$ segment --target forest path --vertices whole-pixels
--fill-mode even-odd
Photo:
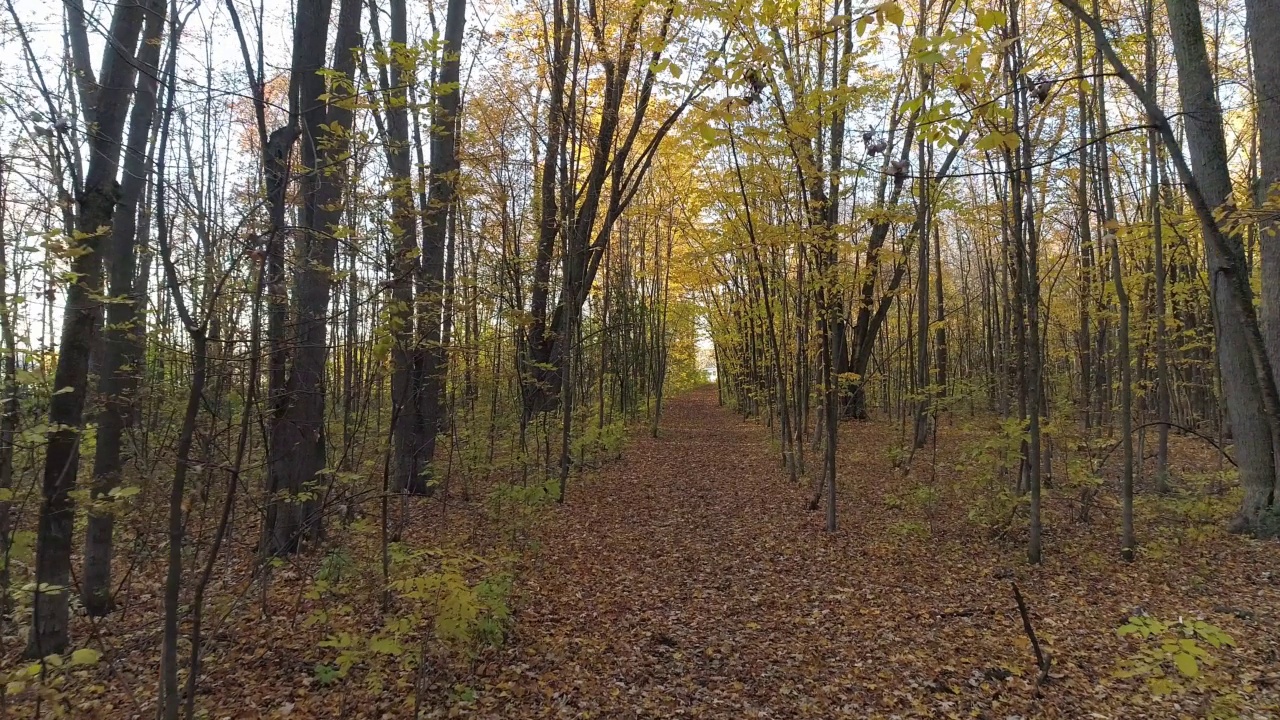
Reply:
[[[810,486],[788,482],[770,445],[768,428],[718,407],[714,387],[673,398],[663,416],[658,437],[634,436],[620,460],[569,484],[567,505],[554,508],[537,531],[540,546],[517,583],[515,631],[503,651],[482,661],[467,682],[475,698],[451,709],[465,716],[492,718],[983,718],[997,720],[1204,716],[1207,699],[1190,699],[1182,711],[1151,703],[1139,683],[1115,680],[1116,662],[1136,649],[1114,631],[1139,606],[1158,618],[1204,617],[1233,634],[1242,652],[1222,657],[1216,671],[1233,677],[1265,665],[1277,648],[1271,622],[1238,619],[1225,606],[1245,606],[1260,619],[1280,604],[1280,585],[1268,580],[1274,559],[1265,545],[1222,535],[1202,553],[1177,553],[1130,564],[1117,561],[1118,517],[1102,509],[1090,525],[1073,522],[1071,495],[1046,504],[1046,527],[1054,550],[1038,568],[1025,564],[1025,527],[994,541],[967,519],[977,487],[961,459],[964,449],[986,437],[944,422],[938,453],[922,452],[909,476],[893,467],[891,449],[902,441],[899,427],[890,422],[843,423],[840,436],[838,533],[825,533],[821,512],[805,512]],[[1054,657],[1051,681],[1037,697],[1032,654],[1010,590],[1011,579],[1022,585],[1038,635]],[[1149,537],[1176,536],[1173,527],[1144,527]],[[1272,681],[1251,704],[1274,697],[1280,674]]]
[[[951,567],[943,578],[935,576],[936,564],[906,565],[900,551],[864,541],[884,531],[879,503],[842,504],[840,526],[851,530],[832,536],[821,531],[821,513],[804,513],[808,487],[789,483],[771,451],[766,428],[718,406],[714,387],[673,398],[663,415],[658,439],[644,435],[631,440],[621,460],[568,487],[568,503],[548,521],[533,571],[521,580],[517,628],[508,663],[479,698],[482,715],[506,717],[867,717],[872,709],[912,709],[940,672],[973,677],[958,662],[977,634],[970,626],[991,593],[1008,594],[1007,582],[993,581],[988,568]],[[966,604],[956,634],[928,627],[933,616],[959,604]],[[889,467],[877,468],[886,446],[873,439],[864,469],[892,478]],[[911,647],[927,640],[933,657]],[[946,594],[920,587],[944,582]]]

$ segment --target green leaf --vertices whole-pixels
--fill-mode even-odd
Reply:
[[[885,20],[900,27],[904,21],[904,11],[902,7],[895,2],[890,1],[882,4],[878,8],[884,15]]]
[[[97,663],[101,659],[101,654],[98,650],[91,648],[81,648],[73,652],[70,659],[72,665],[92,665]]]
[[[989,31],[996,26],[1005,24],[1007,20],[1007,16],[1003,12],[996,10],[987,10],[977,12],[976,23],[981,29]]]
[[[393,638],[374,638],[369,641],[369,651],[376,653],[397,656],[401,655],[404,651],[402,646]]]
[[[1196,660],[1191,654],[1184,652],[1179,652],[1174,655],[1174,661],[1175,665],[1181,674],[1189,678],[1193,678],[1199,676],[1199,666]]]

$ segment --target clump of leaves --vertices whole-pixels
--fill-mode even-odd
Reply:
[[[913,539],[918,540],[927,539],[930,535],[930,531],[929,527],[918,521],[910,520],[892,523],[887,529],[889,533],[895,537],[902,539]]]
[[[1201,620],[1183,620],[1168,622],[1145,616],[1134,616],[1116,630],[1119,636],[1139,639],[1143,644],[1136,653],[1120,661],[1115,677],[1144,679],[1150,692],[1157,696],[1170,695],[1190,689],[1213,689],[1213,683],[1207,680],[1205,670],[1217,664],[1216,651],[1236,645],[1232,637],[1218,628]]]
[[[1012,491],[1011,474],[1019,472],[1022,455],[1022,445],[1027,432],[1026,424],[1016,417],[1003,420],[996,432],[985,435],[982,440],[965,449],[959,467],[958,477],[963,478],[961,496],[971,498],[967,515],[970,522],[984,529],[992,536],[1000,536],[1007,532],[1019,510],[1029,499]]]
[[[318,645],[332,653],[332,660],[315,665],[314,676],[320,685],[332,685],[348,679],[354,667],[360,667],[367,687],[380,690],[387,679],[411,676],[431,657],[472,660],[483,648],[502,644],[511,622],[510,595],[513,581],[508,571],[479,556],[433,549],[411,550],[399,543],[392,546],[393,578],[387,587],[394,611],[376,628],[359,621],[350,605],[341,606],[336,611],[312,616],[317,621],[350,628],[333,632]]]
[[[620,456],[626,436],[626,427],[623,419],[618,419],[601,426],[597,423],[588,421],[581,433],[572,441],[571,454],[581,462],[586,462],[589,457],[593,465],[597,466],[603,462],[616,459]]]
[[[1154,514],[1169,527],[1160,537],[1152,537],[1144,551],[1149,557],[1162,558],[1181,553],[1184,546],[1200,544],[1223,534],[1239,504],[1240,496],[1238,488],[1228,492],[1222,492],[1225,483],[1233,483],[1231,473],[1212,472],[1208,473],[1184,473],[1176,491],[1168,495],[1144,499],[1136,507],[1145,514]]]
[[[487,506],[488,514],[505,540],[514,546],[520,548],[526,548],[534,524],[547,506],[558,497],[558,478],[551,478],[541,483],[499,483],[489,492]]]
[[[57,654],[51,654],[35,661],[17,666],[4,677],[5,686],[4,693],[8,696],[15,696],[29,691],[39,696],[56,707],[60,707],[68,676],[76,671],[85,669],[97,664],[102,654],[97,650],[90,648],[82,648],[74,651],[65,657]]]
[[[899,442],[893,444],[887,448],[886,453],[893,467],[898,468],[902,466],[908,459],[910,451],[903,443]]]
[[[335,547],[328,552],[322,560],[316,574],[316,579],[328,582],[338,582],[348,570],[353,568],[354,564],[350,554],[342,547]]]
[[[930,537],[934,528],[934,518],[941,501],[941,496],[937,488],[930,484],[918,484],[913,487],[885,496],[885,502],[889,509],[897,511],[909,510],[923,514],[926,522],[912,520],[896,522],[889,527],[889,532],[896,537],[904,539],[911,538],[920,539]]]

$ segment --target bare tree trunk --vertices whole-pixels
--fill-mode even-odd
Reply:
[[[8,240],[4,233],[8,207],[10,169],[7,164],[0,162],[0,338],[2,361],[0,368],[0,494],[8,495],[12,494],[15,441],[20,408],[18,398],[16,339],[14,328],[14,306],[8,290],[12,270],[6,251]],[[11,500],[0,496],[0,617],[8,618],[12,610],[10,587],[11,540],[12,535]],[[7,627],[0,621],[0,627]]]
[[[449,0],[447,13],[440,71],[436,80],[434,98],[431,133],[431,163],[429,177],[429,196],[423,214],[423,230],[422,275],[425,281],[419,292],[419,307],[426,311],[418,316],[423,345],[419,410],[422,421],[421,471],[428,471],[435,454],[436,438],[442,427],[444,412],[443,394],[447,362],[444,329],[451,319],[445,317],[446,308],[444,280],[446,239],[449,218],[456,202],[459,166],[457,154],[457,130],[459,126],[460,84],[460,55],[464,29],[466,0]]]
[[[1122,267],[1117,239],[1114,232],[1110,232],[1113,280],[1119,308],[1118,347],[1117,361],[1120,366],[1121,426],[1121,441],[1124,455],[1122,473],[1122,542],[1121,555],[1124,560],[1132,561],[1134,557],[1135,541],[1133,522],[1134,456],[1132,418],[1132,373],[1129,356],[1130,350],[1129,325],[1130,301],[1123,282]]]
[[[1254,98],[1256,105],[1261,173],[1257,201],[1264,203],[1273,195],[1275,182],[1280,181],[1280,41],[1280,3],[1275,0],[1246,0],[1247,26],[1254,67]],[[1262,266],[1262,294],[1260,320],[1272,368],[1280,367],[1280,244],[1274,234],[1278,224],[1273,221],[1261,223],[1259,243]]]
[[[166,213],[166,155],[175,102],[177,47],[182,25],[175,18],[171,18],[171,37],[165,72],[167,90],[158,142],[156,169],[157,184],[156,200],[158,243],[168,290],[191,344],[192,378],[176,448],[176,461],[169,495],[167,535],[168,543],[161,656],[161,674],[159,692],[161,720],[177,720],[179,714],[178,651],[182,573],[186,478],[189,470],[196,423],[207,377],[209,330],[208,320],[217,299],[209,296],[203,322],[196,322],[184,298],[171,250],[170,236],[172,224]]]
[[[943,398],[947,396],[948,364],[947,330],[945,324],[946,318],[943,288],[943,263],[941,253],[941,247],[940,228],[935,224],[933,229],[934,243],[934,278],[936,301],[936,318],[937,326],[934,332],[937,395]]]
[[[929,347],[929,302],[930,298],[929,259],[931,211],[925,143],[922,139],[919,143],[918,162],[920,177],[918,181],[917,244],[917,274],[916,375],[916,392],[919,396],[915,419],[913,442],[913,451],[924,447],[928,439],[930,404],[929,390],[930,380]],[[927,12],[927,2],[922,8],[922,12]]]
[[[1075,54],[1077,82],[1078,144],[1082,150],[1077,153],[1079,160],[1076,201],[1078,206],[1079,218],[1078,222],[1080,291],[1079,306],[1079,335],[1080,399],[1078,404],[1081,410],[1083,428],[1088,435],[1093,426],[1092,398],[1094,365],[1090,307],[1093,301],[1093,255],[1092,232],[1089,210],[1088,161],[1089,153],[1084,151],[1089,137],[1088,123],[1089,113],[1083,56],[1083,33],[1078,20],[1075,26]]]
[[[1133,561],[1135,543],[1133,523],[1134,458],[1132,410],[1133,381],[1130,360],[1130,334],[1129,330],[1130,300],[1124,284],[1122,263],[1116,233],[1119,227],[1110,172],[1109,131],[1105,83],[1099,82],[1096,87],[1097,111],[1097,164],[1105,214],[1103,222],[1104,239],[1110,246],[1112,279],[1119,309],[1117,361],[1119,372],[1121,443],[1124,452],[1121,485],[1122,505],[1122,540],[1121,555],[1124,560]],[[1102,59],[1098,57],[1097,72],[1102,76]],[[1094,12],[1099,4],[1094,0]]]
[[[1259,519],[1275,501],[1274,428],[1270,428],[1255,358],[1251,355],[1249,331],[1233,307],[1241,301],[1233,296],[1232,282],[1244,282],[1234,277],[1245,267],[1240,234],[1213,227],[1205,231],[1222,237],[1223,246],[1209,240],[1205,244],[1224,397],[1231,423],[1244,498],[1232,527],[1238,531],[1257,532]],[[1212,210],[1221,207],[1232,196],[1221,113],[1216,94],[1216,87],[1207,54],[1199,6],[1192,0],[1166,0],[1178,68],[1178,86],[1183,108],[1191,166],[1204,201]]]
[[[419,494],[429,492],[422,459],[428,433],[422,415],[422,333],[417,324],[427,321],[416,312],[414,280],[422,275],[418,258],[418,231],[413,186],[407,86],[417,81],[403,61],[391,52],[387,64],[378,69],[386,116],[385,143],[391,182],[390,194],[393,242],[390,280],[393,343],[392,352],[392,400],[395,416],[392,485],[396,490]],[[405,0],[390,0],[390,37],[391,49],[407,44],[407,12]],[[376,46],[383,50],[376,6],[370,18]]]
[[[166,10],[165,0],[147,0],[145,22],[137,60],[139,67],[135,100],[129,121],[120,198],[110,237],[110,279],[108,293],[113,301],[107,304],[102,375],[99,390],[104,403],[98,417],[90,508],[87,523],[83,563],[81,599],[89,616],[103,616],[112,610],[111,567],[114,520],[110,491],[119,484],[121,472],[133,453],[126,449],[126,434],[133,425],[138,381],[144,359],[137,324],[142,300],[134,291],[137,247],[146,240],[137,235],[136,221],[138,204],[147,181],[149,136],[155,109],[161,42]]]
[[[1171,418],[1167,332],[1166,271],[1164,254],[1163,221],[1161,206],[1159,136],[1158,131],[1153,129],[1148,132],[1150,175],[1150,192],[1149,199],[1154,250],[1154,311],[1156,318],[1155,352],[1157,369],[1156,398],[1158,420],[1155,483],[1157,492],[1164,493],[1169,490],[1168,455],[1168,443]],[[1147,0],[1145,11],[1146,42],[1145,55],[1147,92],[1154,96],[1156,89],[1156,38],[1154,0]]]
[[[1041,498],[1041,399],[1042,365],[1039,316],[1040,302],[1039,255],[1034,196],[1032,139],[1026,126],[1030,118],[1028,78],[1024,75],[1025,59],[1020,27],[1020,3],[1010,2],[1009,23],[1011,36],[1017,39],[1006,52],[1006,70],[1011,91],[1012,125],[1022,135],[1015,152],[1004,155],[1010,174],[1010,204],[1013,214],[1013,234],[1017,267],[1020,310],[1025,313],[1025,327],[1017,326],[1020,362],[1020,404],[1028,424],[1028,438],[1020,483],[1025,477],[1025,489],[1030,493],[1028,559],[1033,564],[1040,564],[1042,551]]]
[[[53,428],[48,437],[37,534],[35,609],[26,654],[32,658],[65,651],[68,641],[71,550],[75,508],[69,494],[76,482],[79,465],[79,443],[89,379],[89,358],[103,314],[99,298],[103,292],[102,240],[112,225],[119,189],[117,179],[125,120],[134,88],[136,49],[144,18],[143,0],[121,0],[115,8],[104,53],[100,82],[86,81],[94,89],[84,97],[90,149],[88,167],[77,205],[76,228],[83,251],[75,256],[70,267],[75,278],[68,288],[54,382],[56,391],[50,401],[49,424]]]
[[[300,502],[296,496],[306,490],[309,497],[319,497],[321,489],[306,484],[320,482],[316,474],[325,467],[324,409],[327,313],[336,248],[334,230],[341,218],[340,196],[344,176],[342,159],[352,114],[339,103],[328,105],[323,97],[327,89],[322,69],[332,0],[308,0],[298,3],[293,42],[308,51],[295,54],[294,74],[298,75],[297,99],[302,125],[300,158],[304,173],[301,183],[302,221],[298,239],[302,261],[293,281],[297,317],[292,361],[274,423],[271,427],[267,551],[272,554],[297,552],[302,535],[319,528],[308,520],[316,513],[315,501]],[[334,69],[349,78],[354,76],[354,60],[348,48],[358,43],[358,14],[344,18]],[[333,143],[333,155],[321,152],[321,143]]]

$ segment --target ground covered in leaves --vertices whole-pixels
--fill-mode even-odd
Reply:
[[[1173,542],[1185,517],[1152,512],[1141,532],[1155,549],[1130,565],[1118,561],[1117,515],[1102,506],[1088,524],[1073,522],[1070,498],[1050,495],[1046,503],[1046,557],[1042,567],[1027,566],[1017,532],[995,540],[968,521],[965,501],[947,487],[963,487],[943,458],[917,459],[907,477],[890,462],[899,432],[888,424],[852,423],[842,427],[839,531],[824,533],[821,514],[803,511],[810,489],[787,482],[768,444],[767,430],[717,407],[714,389],[676,399],[664,417],[659,438],[636,440],[622,462],[571,488],[569,502],[545,526],[534,571],[522,581],[516,631],[502,662],[483,666],[473,703],[459,711],[494,717],[558,717],[889,718],[898,717],[1069,718],[1274,717],[1280,690],[1277,546],[1206,531],[1181,546],[1155,543],[1154,534]],[[1231,636],[1237,645],[1214,650],[1196,678],[1180,677],[1171,663],[1164,669],[1182,688],[1153,697],[1149,673],[1119,679],[1120,662],[1161,643],[1117,636],[1130,614],[1168,621],[1203,619]],[[1011,581],[1019,583],[1052,663],[1049,679],[1039,689],[1033,656],[1012,596]],[[921,485],[940,488],[926,503],[911,504]],[[969,441],[944,429],[940,448]]]
[[[1007,480],[991,471],[991,458],[1004,452],[997,427],[959,413],[944,418],[936,446],[917,453],[904,471],[901,428],[887,421],[841,425],[838,532],[825,533],[822,513],[805,511],[812,487],[786,479],[764,425],[718,406],[714,387],[674,398],[654,439],[639,427],[620,458],[571,481],[565,506],[546,505],[502,542],[479,487],[468,501],[456,489],[413,503],[403,547],[449,549],[462,577],[509,562],[511,614],[504,639],[464,658],[412,666],[408,650],[431,643],[423,627],[383,611],[374,517],[347,526],[348,550],[293,558],[276,570],[265,594],[250,572],[253,548],[245,540],[215,578],[197,707],[202,718],[334,717],[631,718],[1071,718],[1280,717],[1279,545],[1222,533],[1233,500],[1211,449],[1189,439],[1176,444],[1178,494],[1157,499],[1142,483],[1138,506],[1139,560],[1120,562],[1115,492],[1105,471],[1098,476],[1087,523],[1078,517],[1092,486],[1071,480],[1072,458],[1061,450],[1055,487],[1045,498],[1045,562],[1036,568],[1025,563],[1025,514],[1016,499],[999,501]],[[140,563],[122,611],[92,625],[79,617],[74,633],[104,651],[102,663],[72,672],[42,712],[97,718],[153,717],[159,634],[159,559]],[[1011,590],[1016,581],[1027,601],[1033,626],[1052,662],[1043,684]],[[30,690],[7,701],[6,715],[30,718],[35,708]],[[343,632],[362,651],[339,676]]]

